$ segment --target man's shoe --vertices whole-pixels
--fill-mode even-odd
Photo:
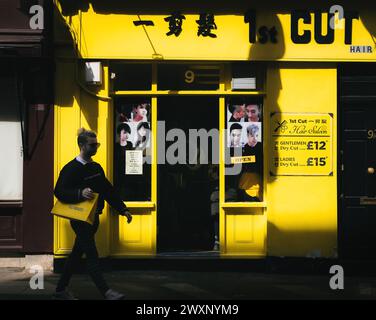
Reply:
[[[110,289],[105,293],[105,300],[124,300],[126,296],[114,290]]]
[[[72,293],[66,290],[58,292],[55,292],[53,295],[53,299],[58,300],[78,300]]]

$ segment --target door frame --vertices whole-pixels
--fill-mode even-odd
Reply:
[[[267,225],[266,212],[266,202],[225,202],[225,168],[224,164],[225,142],[225,101],[226,97],[237,96],[265,97],[265,91],[257,90],[231,91],[231,75],[230,62],[179,61],[178,64],[189,64],[214,65],[219,67],[220,73],[219,90],[184,90],[174,91],[158,89],[157,76],[159,62],[123,62],[132,64],[150,63],[152,67],[152,81],[150,90],[122,90],[114,91],[110,89],[109,95],[113,97],[126,96],[145,96],[151,98],[152,148],[151,202],[137,202],[129,201],[125,202],[130,209],[135,211],[135,216],[139,214],[144,216],[147,211],[150,215],[150,219],[146,223],[149,233],[145,250],[141,251],[137,247],[133,247],[131,242],[114,251],[116,239],[112,240],[110,256],[122,257],[127,256],[154,256],[158,253],[156,249],[157,237],[157,218],[158,210],[157,187],[157,144],[158,130],[157,125],[158,97],[163,96],[217,96],[219,100],[219,132],[220,136],[219,175],[219,188],[220,192],[219,203],[220,207],[219,218],[220,255],[226,257],[240,256],[244,258],[249,257],[264,257],[266,253],[266,231]],[[227,232],[229,223],[233,226],[237,217],[243,218],[249,216],[259,237],[260,241],[249,246],[238,249],[238,245],[234,241],[234,236],[228,237]],[[264,150],[263,199],[266,199],[267,165],[267,150],[264,142]],[[114,107],[111,103],[110,122],[109,141],[114,141],[113,126]],[[116,226],[112,222],[111,234],[116,234]],[[263,110],[264,123],[267,112]],[[174,61],[165,63],[178,63]]]
[[[338,254],[339,258],[347,257],[346,251],[346,247],[344,247],[345,230],[344,225],[345,201],[344,196],[345,185],[344,184],[344,151],[343,149],[345,140],[344,139],[344,114],[345,106],[350,104],[357,105],[367,103],[376,103],[376,95],[372,96],[363,95],[351,96],[346,95],[346,92],[343,92],[343,70],[346,68],[354,68],[357,64],[352,63],[349,67],[348,63],[344,63],[339,65],[337,69],[338,97],[338,103],[337,108],[338,115],[337,134],[338,138],[337,151],[338,156],[337,163],[339,169],[338,174],[337,185],[339,192],[338,202],[337,225],[338,233],[337,231]],[[354,79],[358,77],[362,75],[354,75]]]

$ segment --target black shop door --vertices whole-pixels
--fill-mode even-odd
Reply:
[[[178,252],[203,252],[213,251],[215,239],[214,231],[219,216],[211,216],[211,194],[218,186],[219,182],[210,175],[214,154],[218,147],[213,149],[214,140],[208,139],[206,146],[203,142],[205,139],[198,141],[190,136],[190,131],[201,130],[208,133],[218,131],[219,118],[218,103],[218,97],[161,97],[158,101],[158,121],[159,135],[164,130],[165,142],[165,150],[159,148],[158,181],[157,245],[159,253]],[[183,147],[173,153],[177,157],[184,148],[186,153],[178,163],[171,163],[171,158],[170,148],[178,144]],[[202,153],[206,154],[208,160],[202,162],[198,156]],[[189,158],[197,158],[197,164],[190,163]],[[163,163],[161,163],[161,151],[165,155]],[[193,154],[190,154],[189,146],[193,147]]]
[[[339,229],[339,253],[341,258],[357,258],[372,259],[376,258],[376,175],[375,171],[376,167],[376,101],[364,101],[343,102],[342,119],[342,134],[340,155],[342,155],[341,172],[341,181]]]

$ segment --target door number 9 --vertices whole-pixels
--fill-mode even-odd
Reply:
[[[367,131],[367,138],[370,139],[376,139],[376,129],[371,129]]]
[[[195,79],[195,73],[191,70],[187,70],[185,73],[185,82],[188,83],[193,83]]]

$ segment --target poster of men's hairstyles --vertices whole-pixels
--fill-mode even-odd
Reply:
[[[151,197],[151,121],[151,109],[150,98],[146,97],[116,97],[114,103],[115,108],[114,121],[114,183],[114,187],[117,188],[123,200],[128,201],[150,201]]]
[[[144,149],[150,147],[151,126],[150,119],[151,106],[150,102],[150,98],[142,99],[144,98],[123,98],[116,101],[116,133],[117,135],[116,140],[121,144],[128,144],[129,149]]]
[[[262,142],[262,104],[259,102],[251,99],[241,98],[239,99],[227,99],[226,103],[227,123],[227,147],[244,147],[248,142],[251,134],[258,142]]]
[[[262,105],[257,98],[249,97],[234,97],[236,98],[226,99],[226,112],[227,120],[226,124],[227,132],[227,149],[230,160],[226,156],[226,161],[231,160],[226,165],[225,175],[226,195],[225,201],[261,201],[262,195],[263,150],[262,139]]]

